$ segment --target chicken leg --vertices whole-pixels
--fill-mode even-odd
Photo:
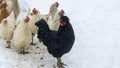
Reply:
[[[35,45],[37,44],[33,43],[33,39],[34,35],[32,32],[32,40],[30,44],[31,45]]]
[[[8,46],[6,46],[6,48],[10,48],[10,43],[12,42],[8,41],[7,42]]]
[[[62,63],[61,58],[57,58],[57,62],[58,60],[57,64],[58,68],[66,68],[63,66],[68,66],[66,64]]]
[[[30,52],[25,52],[25,48],[21,48],[21,52],[18,54],[24,54],[22,55],[27,54]]]

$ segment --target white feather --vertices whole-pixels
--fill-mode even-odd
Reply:
[[[59,22],[60,17],[58,13],[60,12],[56,12],[54,18],[53,16],[49,16],[48,21],[49,22],[47,22],[50,29],[51,30],[53,30],[58,31],[60,23]]]
[[[6,18],[7,22],[6,24],[2,22],[6,19],[3,19],[0,25],[0,31],[1,29],[0,35],[1,37],[9,41],[13,38],[13,34],[15,27],[15,19],[13,11],[12,11],[10,15]]]
[[[15,32],[14,30],[13,42],[14,40],[14,45],[18,48],[27,48],[29,45],[31,38],[31,33],[29,29],[28,28],[28,23],[27,23],[22,20],[20,22],[19,20],[19,25],[17,25]]]
[[[29,21],[28,26],[32,34],[33,32],[34,36],[37,32],[37,27],[35,25],[36,22],[40,20],[41,16],[40,11],[39,13],[39,10],[37,14],[33,14],[30,18],[31,18],[30,23]]]

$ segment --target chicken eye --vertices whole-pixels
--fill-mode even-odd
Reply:
[[[33,13],[31,13],[31,16],[33,16]]]

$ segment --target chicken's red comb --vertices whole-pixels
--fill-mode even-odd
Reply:
[[[34,14],[38,13],[38,9],[37,11],[35,7],[32,11]]]
[[[54,3],[58,6],[59,6],[59,3],[57,2]]]
[[[63,9],[62,8],[61,11],[64,15],[65,13]]]
[[[58,4],[60,3],[56,2],[54,3]]]
[[[37,9],[35,8],[32,10],[35,11]]]
[[[2,21],[5,23],[9,22],[5,19]]]
[[[27,24],[30,20],[30,19],[27,15],[26,18],[24,20]]]

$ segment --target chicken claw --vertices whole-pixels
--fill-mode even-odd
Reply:
[[[10,48],[10,43],[12,42],[8,41],[7,42],[8,46],[6,46],[6,48]]]
[[[36,45],[36,44],[31,42],[30,45]]]
[[[24,54],[22,55],[26,54],[29,54],[29,52],[25,52],[24,48],[21,48],[21,52],[18,54]]]
[[[57,68],[66,68],[63,66],[67,66],[67,65],[61,62],[61,58],[56,59],[58,60],[57,66],[59,67]]]
[[[10,45],[9,45],[7,46],[6,47],[6,48],[10,48]]]

